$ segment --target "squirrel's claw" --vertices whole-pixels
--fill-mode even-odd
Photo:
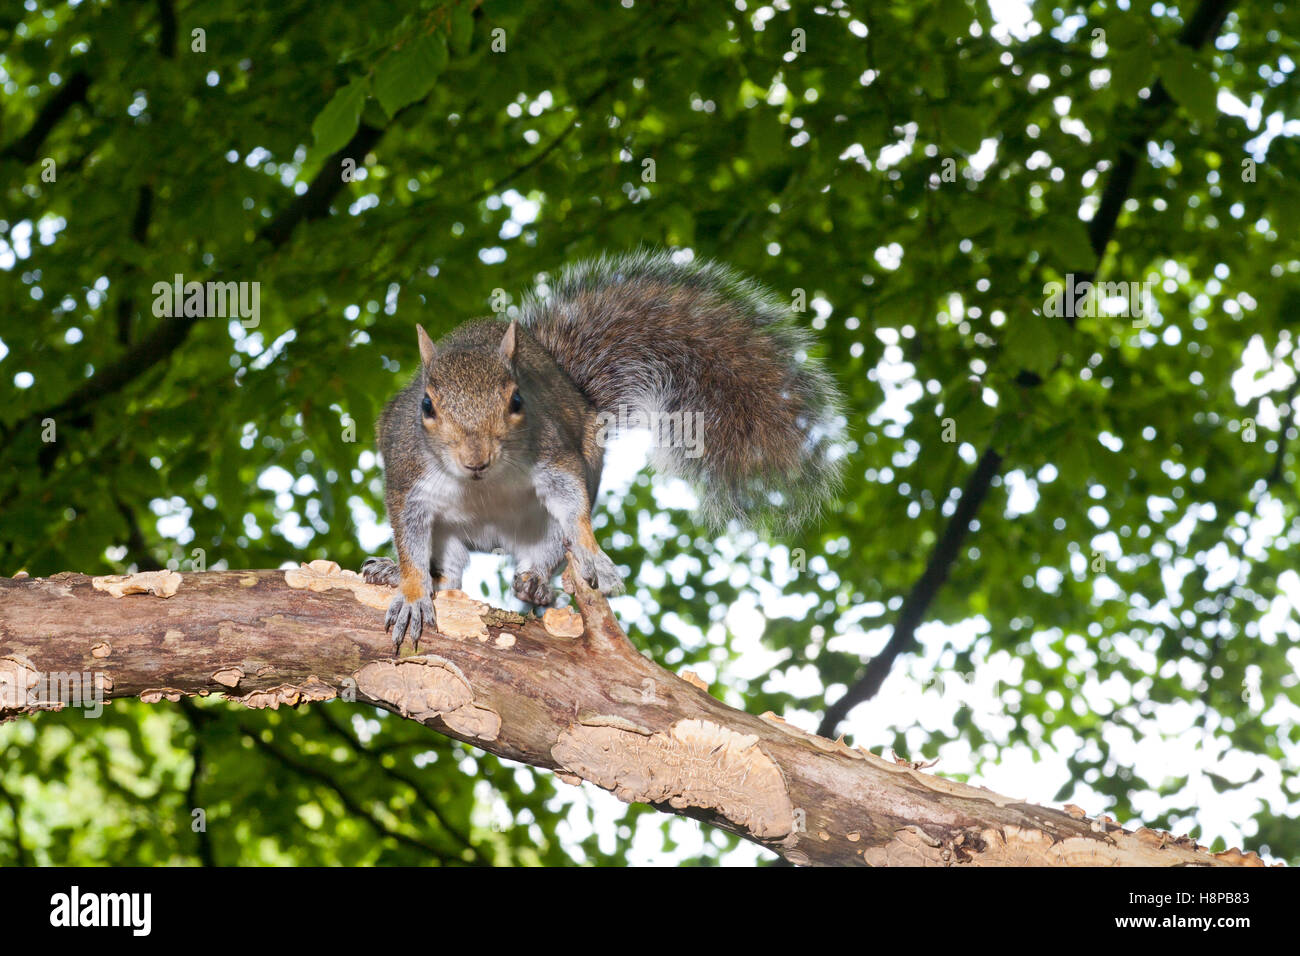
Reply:
[[[400,569],[397,562],[389,558],[371,557],[364,562],[361,568],[361,573],[366,583],[379,585],[396,586],[400,583]]]
[[[622,593],[624,589],[622,578],[614,562],[601,550],[591,552],[575,547],[572,551],[578,573],[591,586],[607,596]]]
[[[412,602],[399,593],[390,603],[385,619],[385,630],[391,630],[394,646],[394,655],[398,655],[404,637],[409,636],[414,650],[418,650],[419,642],[426,623],[431,631],[436,629],[436,621],[434,607],[431,599],[427,596]]]
[[[513,590],[516,597],[526,603],[536,606],[547,606],[553,603],[555,594],[546,577],[540,572],[536,570],[521,570],[514,575],[513,584]]]

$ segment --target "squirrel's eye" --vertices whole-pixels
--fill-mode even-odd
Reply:
[[[512,394],[509,405],[510,413],[517,414],[522,411],[523,403],[522,397],[517,387]]]
[[[427,393],[423,397],[421,406],[422,412],[425,418],[431,419],[435,417],[435,414],[431,398]]]

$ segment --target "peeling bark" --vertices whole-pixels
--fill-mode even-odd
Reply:
[[[215,693],[249,707],[275,707],[338,699],[371,703],[495,754],[553,771],[565,783],[591,782],[630,800],[706,821],[773,850],[795,864],[948,865],[1262,865],[1257,855],[1234,850],[1214,855],[1188,838],[1088,819],[1075,807],[1059,810],[1031,805],[921,771],[921,765],[882,757],[803,731],[768,713],[757,718],[713,699],[694,673],[677,678],[634,650],[601,595],[566,576],[580,613],[552,609],[542,621],[488,607],[456,591],[437,595],[439,634],[426,634],[420,653],[395,658],[381,622],[392,591],[318,560],[291,571],[165,572],[108,579],[73,574],[0,580],[0,720],[36,711],[132,697],[154,702]]]

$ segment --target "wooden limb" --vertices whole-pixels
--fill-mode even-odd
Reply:
[[[583,639],[594,652],[612,653],[624,656],[642,657],[632,645],[616,619],[604,595],[587,583],[575,569],[573,559],[570,554],[569,563],[562,577],[562,583],[565,591],[574,597],[574,602],[580,614]]]
[[[720,826],[800,864],[1135,865],[1206,865],[1260,862],[1257,856],[1234,851],[1213,855],[1190,840],[1148,830],[1129,831],[1070,812],[1028,805],[799,730],[773,715],[754,716],[726,706],[694,682],[677,677],[632,650],[603,598],[577,581],[574,594],[586,621],[570,609],[554,609],[541,621],[488,607],[454,591],[436,597],[440,633],[427,635],[421,653],[395,659],[381,621],[393,591],[322,560],[290,571],[150,572],[108,579],[68,573],[42,578],[0,579],[0,719],[56,707],[83,706],[89,719],[98,707],[126,697],[153,702],[219,694],[247,707],[275,707],[337,699],[373,704],[500,756],[552,771],[567,783],[595,783],[621,797]]]
[[[74,106],[85,102],[90,85],[89,76],[84,72],[78,71],[68,78],[61,88],[50,98],[26,133],[0,151],[0,160],[14,160],[25,165],[35,160],[45,139],[55,126]]]
[[[880,653],[870,661],[861,677],[852,684],[844,695],[828,706],[819,727],[819,734],[831,735],[854,706],[874,697],[889,674],[894,662],[901,654],[913,652],[917,645],[915,632],[924,621],[927,610],[945,583],[953,566],[958,562],[960,553],[971,526],[1001,467],[1002,456],[990,447],[982,454],[963,489],[956,508],[927,562],[925,570],[912,587],[902,605],[890,639]]]

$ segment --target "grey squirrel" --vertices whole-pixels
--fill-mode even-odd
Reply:
[[[546,295],[527,297],[513,322],[488,317],[463,323],[436,343],[417,325],[421,366],[409,384],[388,404],[376,424],[385,470],[385,498],[398,559],[370,558],[362,568],[367,581],[398,586],[385,619],[397,652],[407,634],[416,648],[425,627],[435,628],[433,589],[458,589],[471,551],[506,550],[514,559],[513,593],[534,606],[553,602],[551,580],[570,551],[578,574],[606,595],[622,590],[620,572],[595,539],[590,516],[601,478],[605,439],[625,427],[659,424],[655,466],[699,486],[705,518],[717,527],[736,517],[756,525],[797,526],[836,493],[840,472],[834,448],[840,410],[840,395],[822,365],[807,355],[808,337],[785,306],[756,284],[713,262],[677,262],[669,252],[595,258],[567,269]],[[679,433],[662,442],[664,422]],[[699,441],[680,440],[695,425]]]

